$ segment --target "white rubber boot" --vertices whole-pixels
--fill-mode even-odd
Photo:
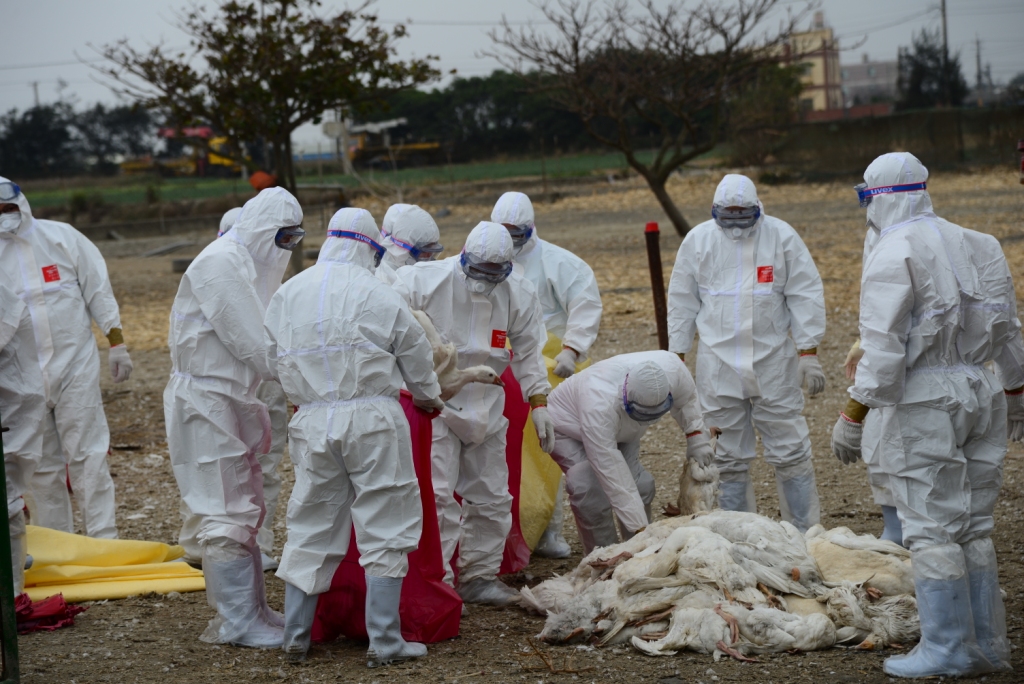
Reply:
[[[262,572],[258,574],[254,559],[257,555],[238,544],[212,547],[208,544],[204,551],[203,565],[208,603],[219,613],[209,624],[200,639],[208,643],[221,643],[260,648],[281,648],[283,639],[283,633],[281,627],[269,623],[260,607],[260,594],[263,588]]]
[[[421,643],[406,642],[402,636],[399,609],[403,578],[389,578],[366,575],[366,627],[370,642],[367,665],[372,668],[423,656],[427,654],[427,647]]]
[[[519,593],[496,578],[479,577],[465,582],[460,581],[456,589],[464,603],[471,603],[503,606],[518,603],[521,597]]]
[[[971,676],[991,671],[992,666],[984,655],[976,639],[970,596],[970,587],[963,550],[956,544],[925,547],[912,553],[912,562],[915,578],[915,590],[921,628],[921,640],[909,654],[887,658],[884,664],[884,671],[891,676],[914,678],[945,676]]]
[[[564,475],[559,482],[554,509],[548,525],[532,553],[538,557],[559,559],[571,557],[571,548],[563,535]]]
[[[311,637],[311,630],[314,620],[319,597],[319,594],[310,595],[289,583],[285,583],[285,622],[283,634],[283,649],[288,659],[294,661],[300,661],[305,660],[310,647]]]
[[[23,510],[19,510],[16,514],[9,516],[9,526],[13,583],[14,594],[15,598],[24,591],[24,573],[26,569],[27,559],[26,524]]]
[[[904,547],[903,540],[902,525],[897,513],[897,509],[893,506],[885,506],[881,506],[884,525],[883,532],[880,539],[891,541]]]
[[[757,511],[753,485],[748,471],[720,473],[719,492],[719,507],[724,510],[756,513]]]
[[[1011,648],[1008,640],[1005,609],[999,585],[996,555],[992,539],[988,537],[971,541],[962,545],[968,571],[971,604],[976,636],[979,646],[992,667],[991,672],[1011,670],[1010,656]]]
[[[816,486],[816,480],[812,462],[809,460],[784,468],[776,466],[775,473],[780,505],[781,519],[790,523],[803,534],[813,526],[820,523],[820,501]]]

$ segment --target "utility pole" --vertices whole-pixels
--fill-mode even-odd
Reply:
[[[38,90],[39,81],[32,81],[31,83],[34,93],[34,104],[37,109],[40,105]]]
[[[976,33],[976,79],[977,103],[979,107],[983,106],[983,99],[982,95],[983,79],[982,65],[980,53],[981,48],[980,43],[980,39]]]
[[[946,97],[946,105],[951,107],[951,99],[949,64],[948,38],[947,17],[946,0],[941,0],[942,27],[943,47],[943,78],[945,83]]]

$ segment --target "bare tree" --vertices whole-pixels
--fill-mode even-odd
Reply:
[[[515,28],[506,20],[490,37],[503,49],[491,55],[526,80],[530,89],[547,93],[557,105],[578,115],[588,133],[601,143],[622,152],[628,164],[643,177],[679,234],[684,236],[690,226],[665,189],[670,175],[684,163],[715,148],[727,129],[727,102],[757,78],[759,67],[779,61],[796,23],[812,8],[810,4],[798,13],[778,11],[779,0],[705,0],[690,8],[684,0],[659,9],[653,0],[643,0],[640,13],[634,13],[626,0],[560,0],[539,5],[552,28]],[[648,161],[642,151],[654,146],[653,158]],[[778,17],[774,30],[766,27]]]

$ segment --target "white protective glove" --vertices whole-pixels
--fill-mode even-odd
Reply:
[[[1019,442],[1024,438],[1024,393],[1016,393],[1012,394],[1006,393],[1007,409],[1007,436],[1010,441]]]
[[[554,425],[553,421],[546,406],[542,406],[532,409],[531,415],[540,441],[540,446],[544,452],[550,454],[553,450],[555,442]]]
[[[802,387],[806,383],[809,395],[812,396],[816,395],[823,391],[825,387],[825,377],[819,361],[816,354],[804,354],[799,357],[798,367],[799,375],[799,383]]]
[[[714,451],[707,436],[702,432],[691,437],[687,437],[687,459],[694,461],[698,464],[703,467],[710,465],[714,458]]]
[[[561,352],[555,356],[556,365],[553,371],[555,375],[561,378],[567,378],[571,376],[575,373],[577,360],[578,356],[574,350],[568,348],[564,348]]]
[[[415,406],[425,411],[430,413],[443,411],[445,408],[445,403],[438,397],[434,397],[426,400],[413,399],[414,406]]]
[[[832,435],[831,445],[833,453],[842,463],[848,465],[854,463],[862,458],[861,448],[863,429],[863,423],[854,422],[842,413],[834,427]]]
[[[115,384],[118,384],[128,380],[133,369],[133,365],[125,345],[122,344],[109,348],[108,357],[108,362],[112,379]]]

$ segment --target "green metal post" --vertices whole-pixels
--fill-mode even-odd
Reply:
[[[2,638],[2,673],[0,673],[0,684],[19,684],[20,677],[17,624],[13,580],[12,556],[6,490],[7,485],[5,468],[0,468],[0,495],[2,499],[0,519],[0,638]],[[4,456],[2,433],[9,429],[3,426],[0,430],[0,458]]]

